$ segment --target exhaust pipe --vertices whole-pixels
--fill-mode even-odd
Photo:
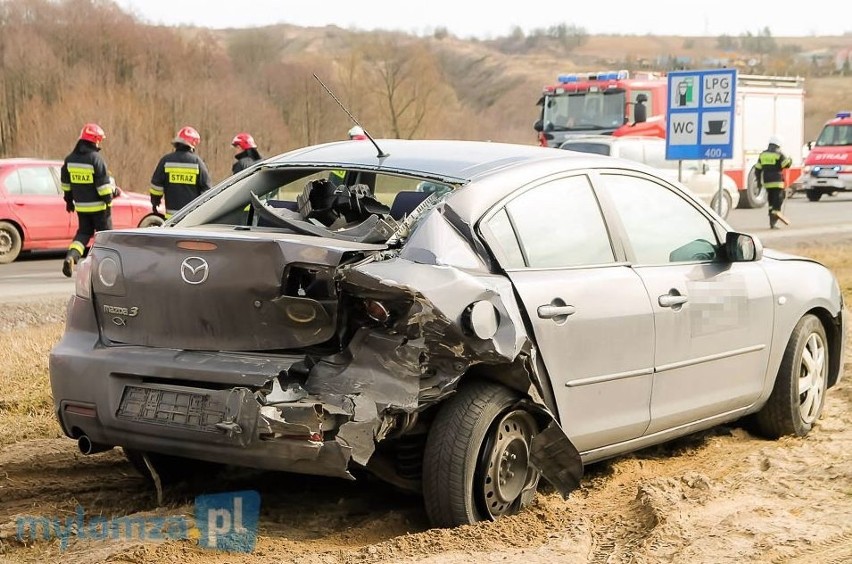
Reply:
[[[78,438],[78,448],[83,455],[90,455],[106,451],[115,447],[97,443],[93,443],[88,436],[84,434]]]

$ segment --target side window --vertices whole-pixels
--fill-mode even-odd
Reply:
[[[20,179],[17,170],[13,169],[7,175],[4,180],[4,187],[5,191],[8,196],[18,195],[22,194]]]
[[[632,176],[608,174],[604,176],[608,190],[624,225],[628,239],[639,264],[661,264],[677,262],[716,260],[720,246],[710,221],[690,203],[668,188],[647,179]]]
[[[507,204],[505,217],[497,216],[490,221],[495,222],[494,232],[505,232],[510,225],[517,235],[520,252],[526,266],[533,268],[552,268],[611,263],[615,261],[608,233],[597,201],[587,176],[576,176],[553,181],[525,192]],[[517,261],[517,251],[506,233],[506,239],[499,243],[511,260]]]
[[[20,194],[27,195],[45,196],[50,195],[54,196],[59,194],[59,190],[49,167],[23,167],[18,169],[18,173],[20,178]]]
[[[489,220],[487,226],[490,237],[486,237],[492,245],[498,248],[492,249],[497,253],[503,256],[497,256],[504,268],[510,269],[519,268],[523,268],[525,265],[524,257],[519,245],[516,234],[505,208],[502,209]]]

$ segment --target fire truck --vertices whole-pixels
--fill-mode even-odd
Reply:
[[[837,113],[835,118],[826,123],[815,143],[811,144],[811,149],[805,160],[800,181],[801,189],[805,191],[808,200],[817,201],[825,194],[831,195],[841,191],[852,191],[852,112],[847,111]]]
[[[572,135],[587,134],[666,136],[666,115],[669,98],[667,77],[662,73],[641,72],[632,76],[628,70],[560,74],[555,84],[545,86],[539,102],[540,114],[534,125],[540,146],[558,147]],[[734,157],[723,162],[723,171],[734,180],[739,192],[738,208],[755,208],[765,206],[767,198],[765,189],[757,186],[753,168],[760,153],[766,149],[770,136],[780,137],[782,149],[794,161],[785,179],[789,187],[802,173],[802,149],[804,142],[804,91],[802,78],[752,75],[738,75],[735,126],[733,133]],[[644,114],[645,121],[636,121],[637,114]],[[639,113],[636,108],[640,105],[646,106]]]

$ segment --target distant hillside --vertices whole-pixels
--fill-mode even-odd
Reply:
[[[806,136],[813,138],[823,122],[837,110],[852,108],[852,78],[827,71],[801,53],[852,49],[852,36],[817,38],[696,38],[641,36],[586,36],[582,30],[563,26],[534,36],[517,35],[489,40],[462,40],[441,32],[426,38],[399,33],[354,31],[336,27],[308,28],[286,25],[247,30],[216,30],[142,25],[107,0],[0,0],[0,156],[34,156],[60,158],[70,150],[84,121],[97,121],[108,131],[103,153],[120,184],[134,190],[146,192],[153,168],[179,127],[190,123],[202,133],[200,151],[216,181],[229,175],[232,158],[231,139],[239,130],[252,132],[264,155],[277,154],[299,146],[344,138],[352,122],[313,78],[318,76],[375,137],[484,139],[532,144],[540,89],[562,72],[616,68],[659,70],[686,62],[699,65],[708,59],[729,60],[734,64],[756,64],[762,73],[806,75]]]

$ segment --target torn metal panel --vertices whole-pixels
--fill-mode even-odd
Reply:
[[[541,473],[564,497],[577,488],[583,475],[583,465],[579,453],[559,425],[552,419],[548,426],[534,437],[531,444],[530,461]]]

